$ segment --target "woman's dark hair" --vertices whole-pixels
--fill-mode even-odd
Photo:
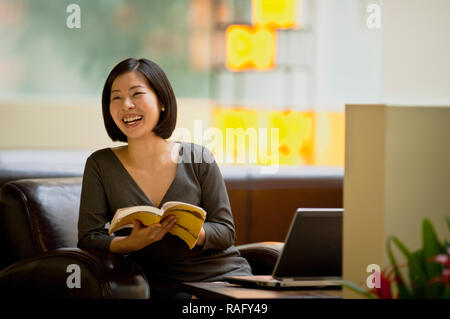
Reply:
[[[129,58],[122,61],[114,67],[108,76],[103,89],[102,98],[102,107],[104,123],[108,134],[113,141],[118,141],[127,142],[127,138],[117,126],[111,116],[110,111],[110,101],[111,89],[113,82],[118,76],[127,72],[138,71],[148,80],[148,83],[154,92],[158,99],[160,107],[164,106],[164,111],[160,111],[160,117],[157,124],[153,130],[156,135],[166,139],[170,137],[176,125],[177,113],[177,105],[175,96],[171,85],[163,70],[155,63],[147,59],[139,59]]]

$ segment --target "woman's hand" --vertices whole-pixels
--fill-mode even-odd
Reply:
[[[133,251],[139,250],[149,245],[162,239],[166,233],[172,229],[175,225],[177,223],[177,219],[173,216],[169,216],[163,220],[159,223],[148,226],[143,226],[140,221],[136,220],[133,221],[134,226],[132,231],[129,236],[125,237],[115,237],[112,241],[110,247],[111,252],[124,254]]]
[[[203,246],[206,238],[206,234],[204,229],[202,225],[202,228],[201,229],[195,245],[199,246]]]
[[[143,226],[140,221],[136,220],[133,221],[134,226],[132,231],[130,235],[128,236],[129,242],[133,250],[138,250],[143,248],[148,245],[158,241],[162,239],[167,232],[171,230],[178,220],[173,216],[169,216],[163,220],[159,223],[148,226]]]

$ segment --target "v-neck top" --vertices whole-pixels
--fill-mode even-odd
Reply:
[[[159,241],[128,255],[141,265],[147,275],[158,281],[170,280],[181,281],[210,281],[221,280],[228,275],[246,275],[251,274],[250,266],[233,245],[236,239],[233,217],[224,181],[218,166],[209,150],[203,146],[192,143],[181,142],[176,175],[160,203],[160,208],[166,201],[181,201],[202,207],[207,213],[204,228],[206,236],[203,247],[196,246],[190,250],[186,243],[176,236],[168,233]],[[105,148],[95,152],[87,159],[83,177],[78,226],[78,247],[88,249],[109,250],[110,244],[115,235],[108,235],[108,225],[117,209],[130,206],[147,205],[154,206],[123,165],[111,148]],[[116,235],[127,235],[131,231],[125,230]]]
[[[107,148],[113,153],[112,157],[116,159],[118,163],[118,167],[119,165],[125,176],[123,177],[129,179],[134,185],[142,194],[145,198],[150,206],[156,206],[152,201],[145,193],[142,189],[137,183],[131,175],[118,157],[111,148]],[[166,192],[160,202],[159,206],[156,207],[161,208],[165,200],[166,195],[170,190],[176,182],[179,170],[179,162],[183,160],[182,159],[183,150],[180,142],[175,142],[179,144],[180,144],[180,148],[177,160],[177,166],[175,176]]]

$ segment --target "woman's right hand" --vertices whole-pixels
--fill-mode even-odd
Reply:
[[[159,223],[148,226],[144,226],[138,219],[133,221],[134,226],[132,231],[128,238],[128,243],[133,250],[139,250],[149,245],[162,239],[166,233],[172,229],[175,225],[177,221],[175,216],[168,216]]]
[[[172,216],[168,216],[167,218],[163,219],[160,223],[147,226],[142,225],[140,221],[136,220],[133,221],[134,226],[132,231],[129,236],[125,237],[115,237],[112,241],[110,245],[110,251],[116,253],[122,254],[127,253],[134,251],[139,250],[149,245],[162,239],[166,233],[170,231],[174,227],[177,222],[176,217]]]

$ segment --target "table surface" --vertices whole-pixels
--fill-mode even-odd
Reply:
[[[262,299],[271,298],[269,299],[286,298],[342,298],[342,290],[330,289],[283,289],[279,290],[262,288],[250,288],[239,285],[226,282],[216,281],[218,282],[184,282],[183,287],[185,291],[190,293],[201,299],[227,298],[246,299]]]

